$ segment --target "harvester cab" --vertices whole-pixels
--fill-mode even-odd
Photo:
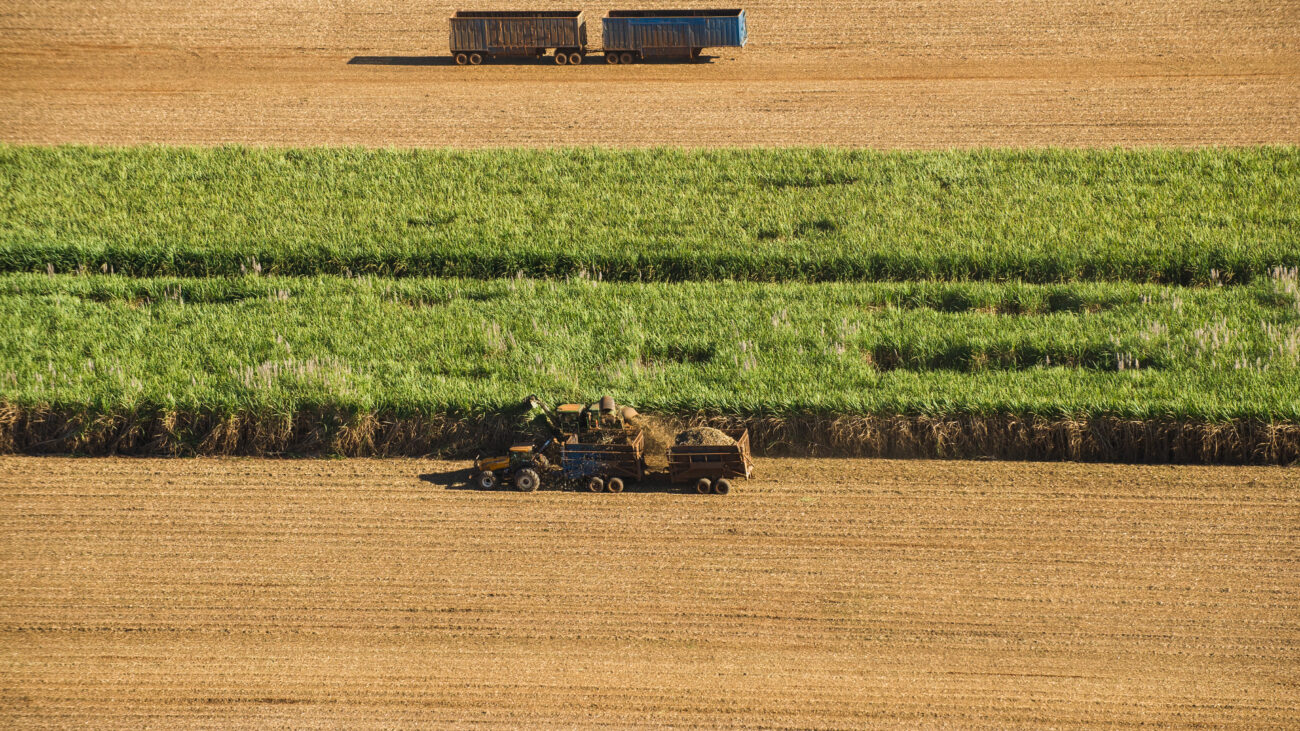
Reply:
[[[511,446],[505,455],[475,459],[473,483],[482,489],[494,489],[498,483],[513,485],[518,491],[529,492],[535,491],[541,484],[542,476],[550,467],[549,461],[542,453],[550,447],[554,440],[549,439],[539,447],[530,443],[522,443]]]
[[[555,428],[564,439],[571,435],[575,435],[585,430],[584,422],[586,410],[581,404],[562,404],[555,409]]]

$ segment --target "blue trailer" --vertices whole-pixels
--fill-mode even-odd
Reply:
[[[604,53],[608,64],[628,63],[654,56],[698,58],[704,48],[729,47],[743,47],[748,39],[744,9],[698,9],[694,10],[613,10],[603,19]]]

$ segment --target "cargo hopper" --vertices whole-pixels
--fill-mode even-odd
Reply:
[[[747,480],[753,475],[754,465],[751,454],[748,430],[743,429],[719,430],[733,441],[728,445],[672,445],[667,450],[668,470],[671,482],[675,484],[693,482],[698,493],[728,494],[732,488],[731,479],[742,478]]]
[[[541,58],[553,49],[555,63],[559,65],[580,65],[588,52],[586,25],[583,10],[570,11],[458,11],[450,19],[450,50],[457,65],[478,65],[489,59],[501,57],[520,57]]]
[[[604,56],[608,64],[626,64],[654,57],[699,58],[705,48],[744,47],[747,41],[747,31],[744,9],[696,9],[691,10],[611,10],[603,20]]]
[[[593,429],[578,435],[569,435],[561,444],[561,470],[565,479],[583,485],[592,492],[623,492],[625,480],[640,482],[644,477],[645,468],[644,451],[644,433],[639,429]]]

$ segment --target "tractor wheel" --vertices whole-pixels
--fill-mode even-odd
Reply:
[[[724,495],[729,494],[731,487],[730,481],[726,479],[718,479],[713,486],[713,491],[715,494]]]
[[[493,490],[497,485],[497,478],[494,473],[489,470],[481,473],[474,479],[474,483],[481,489],[486,490]]]
[[[483,61],[483,56],[478,53],[471,53],[469,56],[469,63],[472,65],[480,65]]]
[[[583,64],[584,58],[581,53],[574,53],[570,54],[569,59],[569,64],[575,66]]]
[[[604,481],[599,477],[592,476],[587,480],[586,485],[589,491],[595,493],[603,492],[604,486]]]
[[[709,479],[705,478],[699,478],[696,483],[696,489],[699,494],[708,494],[711,489],[711,483]]]
[[[557,51],[554,57],[555,64],[562,66],[568,64],[568,55],[561,51]]]
[[[619,59],[620,63],[625,65],[634,63],[635,59],[634,55],[630,52],[624,52],[620,54]]]
[[[514,478],[514,485],[518,491],[527,492],[533,492],[539,488],[541,481],[540,475],[534,469],[528,468],[523,468],[517,472]]]
[[[619,62],[619,54],[615,53],[607,53],[604,57],[607,64],[613,65],[617,65]]]
[[[623,479],[616,477],[610,479],[607,485],[607,490],[612,493],[621,493],[624,489],[624,484]]]
[[[456,65],[466,65],[468,62],[468,58],[467,54],[463,53],[457,53],[454,58]]]

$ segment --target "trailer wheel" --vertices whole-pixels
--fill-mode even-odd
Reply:
[[[718,479],[713,486],[713,491],[715,494],[724,495],[729,494],[731,487],[730,481],[726,479]]]
[[[616,477],[610,479],[607,485],[607,490],[612,493],[621,493],[624,489],[624,484],[623,479]]]
[[[471,53],[469,57],[469,63],[472,65],[480,65],[483,60],[483,56],[479,53]]]
[[[463,53],[457,53],[454,58],[456,65],[466,65],[468,62],[468,58],[467,54]]]
[[[517,490],[524,492],[534,492],[540,485],[541,480],[539,474],[534,470],[530,468],[524,468],[517,472],[514,479],[514,484]]]
[[[619,62],[619,54],[615,53],[605,53],[605,59],[606,63],[612,65],[617,65]]]
[[[705,478],[700,478],[696,481],[695,485],[697,492],[701,494],[708,494],[711,489],[711,483],[709,479]]]
[[[582,65],[584,60],[581,54],[576,52],[569,55],[569,65]]]
[[[561,51],[557,51],[554,57],[555,64],[562,66],[568,64],[568,55]]]
[[[634,55],[630,52],[624,52],[619,55],[619,62],[622,64],[630,64],[634,63],[635,59]]]
[[[586,484],[589,491],[595,493],[603,492],[604,486],[604,481],[599,477],[592,476],[588,479]]]
[[[484,471],[475,478],[474,482],[480,489],[487,490],[491,490],[495,488],[497,484],[497,479],[493,472],[489,471]]]

